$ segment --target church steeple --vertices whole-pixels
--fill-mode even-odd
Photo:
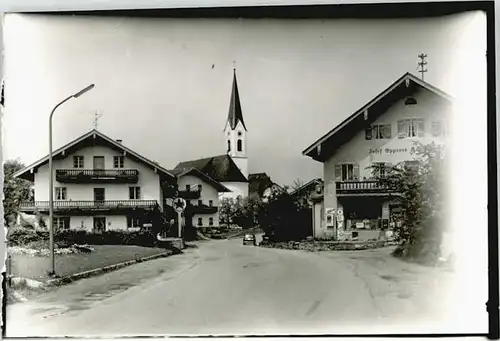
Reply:
[[[233,80],[231,96],[230,101],[229,111],[227,121],[232,129],[234,130],[239,122],[241,122],[246,132],[247,130],[243,118],[237,83],[236,71],[233,68]]]
[[[247,137],[247,130],[243,118],[237,83],[236,74],[235,69],[233,72],[233,82],[228,115],[224,131],[224,137],[226,152],[231,157],[245,177],[248,177]]]

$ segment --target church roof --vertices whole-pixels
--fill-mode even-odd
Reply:
[[[240,99],[239,94],[237,83],[237,79],[236,74],[234,69],[233,78],[233,82],[231,95],[230,102],[228,117],[227,122],[229,122],[231,129],[235,129],[238,123],[241,122],[246,132],[247,130],[243,118]]]
[[[219,182],[249,182],[241,172],[230,156],[226,154],[216,156],[183,162],[181,162],[173,169],[177,171],[185,169],[196,168],[211,178]]]

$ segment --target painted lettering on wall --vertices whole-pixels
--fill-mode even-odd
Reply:
[[[409,149],[407,148],[375,148],[377,149],[370,148],[369,150],[369,154],[392,154],[405,153],[410,152],[412,155],[414,152],[414,147],[413,147]]]

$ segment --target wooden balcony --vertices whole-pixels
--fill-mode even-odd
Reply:
[[[189,206],[192,213],[197,214],[213,214],[218,212],[218,208],[217,206],[199,205],[192,205],[190,206]]]
[[[84,213],[89,214],[95,214],[96,212],[115,213],[122,213],[126,211],[145,210],[154,210],[159,209],[159,203],[155,200],[116,200],[94,201],[71,201],[54,201],[54,212],[72,214],[80,214]],[[36,201],[32,202],[23,202],[20,206],[20,211],[25,212],[37,212],[35,211],[46,213],[49,211],[49,201]]]
[[[56,180],[61,183],[129,183],[133,184],[138,182],[138,177],[139,173],[138,170],[132,169],[109,169],[105,170],[83,169],[60,169],[56,171]]]
[[[201,191],[198,189],[195,190],[193,189],[189,190],[179,190],[179,197],[180,197],[187,200],[200,198],[201,194]]]
[[[376,181],[370,180],[365,181],[359,181],[337,182],[336,185],[336,191],[338,196],[363,195],[369,196],[370,195],[375,195],[379,196],[388,195],[395,195],[396,191],[386,186],[382,186]]]

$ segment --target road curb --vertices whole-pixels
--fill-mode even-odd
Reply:
[[[156,259],[163,258],[177,254],[177,252],[173,251],[169,251],[154,255],[136,259],[112,265],[83,272],[60,278],[52,279],[45,282],[45,286],[56,286],[73,282],[78,280],[95,276],[99,275],[120,269],[134,264],[142,262]]]

